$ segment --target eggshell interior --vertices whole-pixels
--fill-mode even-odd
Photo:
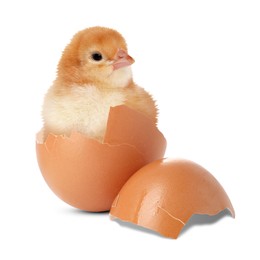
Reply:
[[[166,140],[157,128],[155,124],[142,114],[125,106],[118,106],[110,109],[106,132],[103,144],[74,131],[70,137],[49,134],[45,142],[41,142],[41,133],[38,134],[36,145],[37,158],[40,169],[45,180],[54,193],[64,201],[77,208],[88,211],[106,211],[110,209],[113,201],[122,187],[131,175],[148,163],[163,157],[166,147]]]
[[[226,193],[220,184],[207,170],[195,163],[187,160],[180,160],[160,159],[145,166],[132,176],[123,187],[114,201],[111,208],[110,215],[112,219],[117,218],[148,228],[160,233],[166,237],[177,238],[181,230],[193,214],[202,214],[215,215],[227,208],[234,218],[235,213],[232,205]]]

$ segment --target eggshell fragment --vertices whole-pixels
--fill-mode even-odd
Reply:
[[[142,114],[135,111],[125,106],[121,106],[119,107],[112,107],[108,122],[105,136],[104,143],[115,144],[120,144],[125,143],[130,144],[138,149],[138,151],[142,154],[146,164],[158,159],[162,158],[165,152],[166,146],[166,141],[163,136],[158,130],[150,119],[146,117]]]
[[[148,163],[156,159],[163,157],[166,147],[166,140],[153,123],[143,115],[125,106],[118,106],[110,109],[110,111],[104,143],[89,138],[77,132],[72,133],[70,137],[50,134],[44,143],[40,141],[36,142],[36,147],[38,163],[43,176],[48,185],[56,195],[69,204],[77,208],[88,211],[105,211],[109,210],[114,199],[121,188],[131,175]],[[41,139],[41,132],[37,137]]]
[[[207,170],[195,163],[187,160],[178,160],[160,159],[145,166],[132,176],[123,187],[114,201],[110,213],[112,219],[117,218],[148,228],[160,233],[166,237],[177,238],[181,230],[193,214],[200,214],[215,215],[227,208],[234,218],[235,213],[232,205],[225,191],[216,179]]]

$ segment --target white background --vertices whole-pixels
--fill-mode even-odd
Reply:
[[[259,177],[260,173],[260,91],[260,12],[259,1],[231,1],[227,0],[211,1],[100,1],[96,0],[72,1],[9,1],[0,2],[0,118],[1,122],[0,197],[0,259],[180,259],[259,259],[260,205]],[[166,156],[190,159],[202,165],[216,177],[226,190],[236,210],[235,221],[227,214],[210,224],[200,224],[196,220],[177,240],[167,239],[153,233],[120,224],[109,220],[109,214],[84,213],[74,209],[58,199],[48,188],[39,171],[35,154],[35,134],[41,127],[40,111],[44,94],[55,78],[56,66],[63,49],[77,31],[93,25],[101,25],[114,28],[121,32],[128,42],[129,52],[136,60],[133,69],[135,81],[151,93],[158,102],[160,110],[159,127],[168,141]]]

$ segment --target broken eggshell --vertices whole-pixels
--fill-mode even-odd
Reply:
[[[226,193],[218,181],[205,169],[192,161],[184,160],[179,160],[161,159],[147,165],[142,168],[129,179],[123,187],[113,202],[110,213],[111,219],[117,218],[121,220],[133,223],[158,232],[164,236],[173,238],[177,238],[181,230],[193,214],[200,214],[215,215],[227,208],[233,217],[236,216],[233,207]]]
[[[41,142],[41,132],[37,137],[36,148],[39,167],[45,180],[53,192],[64,201],[73,206],[82,210],[96,212],[109,210],[114,199],[129,177],[146,164],[163,157],[166,147],[166,140],[151,120],[142,114],[125,106],[110,107],[106,132],[103,143],[76,132],[73,132],[70,137],[58,135],[49,134],[45,142]]]

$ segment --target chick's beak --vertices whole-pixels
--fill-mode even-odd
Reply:
[[[128,54],[125,50],[121,49],[119,49],[116,54],[114,59],[113,62],[112,67],[113,65],[113,70],[116,70],[124,67],[129,66],[134,63],[134,59],[129,55]]]

